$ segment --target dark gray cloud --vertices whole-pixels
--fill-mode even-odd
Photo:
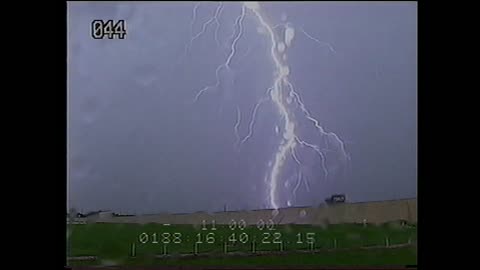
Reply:
[[[282,122],[271,103],[260,107],[252,138],[239,150],[235,148],[235,125],[238,107],[243,117],[238,129],[242,137],[248,133],[248,121],[256,102],[273,82],[274,70],[269,53],[269,38],[257,32],[258,22],[250,12],[244,21],[244,34],[236,46],[237,52],[231,63],[232,73],[222,72],[221,88],[208,91],[193,105],[193,100],[198,91],[207,85],[215,84],[215,71],[228,54],[228,42],[236,18],[241,12],[241,3],[226,3],[220,17],[219,48],[214,39],[215,24],[210,25],[204,35],[195,40],[189,54],[184,56],[185,46],[190,40],[193,3],[118,2],[88,3],[68,2],[68,82],[69,204],[83,210],[108,209],[119,211],[138,212],[221,210],[225,204],[232,209],[265,207],[266,190],[264,178],[279,142],[274,131]],[[337,168],[331,163],[332,179],[323,179],[317,156],[307,151],[299,152],[305,165],[304,175],[310,179],[310,192],[300,186],[295,204],[318,203],[331,193],[345,193],[351,201],[394,199],[416,196],[417,167],[417,7],[415,2],[371,2],[367,3],[339,2],[316,3],[312,2],[290,3],[263,3],[261,7],[275,25],[285,16],[296,30],[292,47],[288,49],[289,77],[301,95],[306,106],[327,131],[336,132],[345,142],[352,161],[349,168]],[[90,37],[90,22],[95,19],[126,19],[128,35],[125,40],[95,40]],[[198,34],[202,25],[215,11],[217,3],[201,3],[193,30]],[[297,120],[301,137],[317,144],[321,139],[308,121],[298,116]],[[301,34],[300,27],[321,41],[330,43],[336,53]],[[282,178],[282,186],[297,169],[292,165]]]

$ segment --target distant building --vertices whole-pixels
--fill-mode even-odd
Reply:
[[[66,220],[67,224],[85,224],[85,215],[81,213],[72,212],[71,214],[67,213],[67,217]]]
[[[105,217],[109,217],[113,216],[113,213],[111,211],[107,210],[101,210],[99,211],[95,211],[85,214],[85,218],[87,223],[94,223],[101,219]]]

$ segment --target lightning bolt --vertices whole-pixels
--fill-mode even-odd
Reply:
[[[214,35],[217,46],[219,47],[221,46],[219,41],[218,38],[218,32],[220,28],[220,23],[218,19],[218,15],[219,17],[223,8],[223,4],[221,1],[217,9],[215,14],[214,19],[216,26]]]
[[[223,7],[223,3],[220,2],[215,11],[214,15],[203,24],[202,29],[201,31],[191,38],[189,46],[187,47],[188,49],[192,47],[194,41],[206,32],[207,29],[210,24],[215,21],[217,25],[217,27],[215,33],[215,38],[217,38],[217,33],[220,26],[218,19],[218,17]],[[199,3],[194,7],[193,16],[191,30],[193,34],[193,26],[196,18],[196,14],[199,4]]]
[[[240,141],[240,137],[238,128],[240,124],[241,118],[241,112],[239,106],[236,107],[237,113],[237,120],[234,127],[234,131],[237,139],[237,145],[238,145]]]
[[[265,20],[260,11],[260,5],[256,2],[245,2],[244,6],[247,6],[255,15],[258,19],[261,25],[266,29],[271,41],[271,46],[270,53],[276,69],[277,73],[271,95],[272,100],[277,107],[279,113],[284,121],[284,126],[283,139],[279,146],[274,158],[272,169],[269,178],[269,198],[271,206],[276,209],[279,207],[276,196],[279,179],[282,168],[285,162],[287,153],[296,147],[296,143],[295,124],[287,107],[283,101],[283,84],[288,82],[288,77],[289,71],[288,66],[282,64],[276,52],[277,43],[273,29]]]
[[[314,145],[299,139],[298,137],[295,137],[295,139],[300,145],[308,147],[315,151],[318,155],[320,157],[325,179],[329,178],[328,177],[328,172],[326,164],[326,159],[323,152],[321,151],[317,145]]]
[[[302,175],[301,170],[299,170],[296,184],[293,190],[294,200],[296,200],[296,193],[301,184],[302,180]]]
[[[202,2],[197,2],[194,7],[193,9],[192,16],[190,31],[191,36],[193,36],[195,21],[196,21],[197,11],[201,3]]]
[[[290,155],[298,167],[297,180],[292,192],[295,199],[299,188],[303,182],[308,192],[310,189],[309,180],[302,172],[303,165],[296,150],[298,146],[311,150],[319,157],[321,166],[324,173],[324,178],[328,180],[329,174],[327,164],[326,151],[337,151],[340,161],[346,162],[351,161],[343,142],[335,133],[325,131],[318,120],[314,118],[303,102],[301,97],[289,79],[290,69],[286,60],[286,50],[294,36],[294,29],[288,23],[284,23],[271,26],[264,15],[259,2],[243,2],[241,13],[236,19],[233,28],[233,33],[229,38],[230,44],[229,53],[224,63],[218,66],[215,71],[216,83],[205,87],[198,92],[194,99],[195,103],[206,91],[220,87],[220,71],[232,72],[230,64],[236,53],[236,45],[243,33],[243,23],[247,10],[251,12],[270,40],[270,46],[269,55],[273,62],[274,74],[272,86],[268,88],[265,95],[254,106],[248,126],[248,134],[240,141],[239,129],[241,122],[241,113],[240,108],[236,106],[237,116],[234,128],[237,145],[241,145],[245,143],[252,137],[259,108],[268,100],[273,103],[282,122],[282,137],[269,163],[265,179],[267,186],[267,197],[270,207],[277,209],[284,204],[279,198],[279,185],[283,178],[282,173],[285,169],[286,163],[292,161],[287,159]],[[296,121],[299,115],[295,115],[295,107],[301,110],[300,116],[311,122],[322,138],[326,147],[323,150],[320,146],[302,139],[297,130],[298,126]],[[218,19],[224,5],[219,5],[212,17],[203,24],[202,31],[191,39],[190,47],[194,40],[203,34],[211,23],[215,21],[217,27],[215,33],[215,43],[220,44],[217,33],[220,26]],[[289,40],[285,43],[275,34],[274,29],[284,25]],[[301,32],[311,40],[321,45],[328,46],[331,52],[336,53],[332,46],[315,38],[300,27]],[[291,199],[286,199],[287,205],[290,206]],[[192,14],[196,14],[197,4]],[[329,149],[332,144],[336,149]],[[296,102],[291,104],[292,99]]]
[[[197,102],[201,95],[205,92],[213,88],[218,88],[219,84],[220,86],[220,81],[219,72],[224,68],[228,71],[226,72],[231,72],[230,64],[236,51],[236,45],[238,41],[241,37],[243,33],[243,27],[242,23],[245,16],[245,7],[242,7],[242,10],[241,15],[238,16],[235,23],[234,28],[234,29],[238,26],[239,30],[230,47],[230,53],[227,58],[225,62],[221,65],[218,66],[216,70],[216,84],[212,86],[207,86],[199,91],[195,97],[194,102]],[[213,16],[209,21],[214,20]]]
[[[308,37],[306,38],[308,38],[321,45],[326,46],[328,47],[331,52],[336,53],[335,49],[329,43],[321,41],[315,38],[306,32],[303,28],[299,28],[302,33]]]
[[[248,133],[240,143],[240,144],[244,144],[253,134],[253,129],[256,119],[257,112],[259,108],[263,103],[267,101],[267,98],[263,98],[258,102],[257,102],[253,110],[251,119],[249,123],[249,131]],[[267,90],[267,94],[272,90],[274,89],[272,88],[268,88]]]
[[[292,156],[296,163],[301,166],[302,165],[298,158],[296,154],[295,148],[293,149],[292,150]]]
[[[306,188],[307,192],[310,192],[310,189],[308,177],[304,177],[306,178],[302,178]]]
[[[307,119],[313,122],[322,135],[329,135],[340,144],[343,156],[347,156],[345,150],[343,142],[339,139],[337,135],[332,132],[326,133],[317,120],[312,117],[301,100],[300,96],[295,90],[288,78],[289,74],[289,68],[287,64],[283,63],[276,52],[279,43],[272,28],[266,21],[260,10],[260,6],[258,2],[245,2],[244,6],[246,6],[255,14],[261,25],[266,29],[271,41],[271,45],[270,54],[275,66],[276,71],[276,77],[274,80],[274,87],[271,93],[272,100],[275,104],[281,117],[284,121],[284,126],[283,139],[280,144],[274,158],[272,169],[269,176],[269,180],[270,190],[269,195],[270,205],[277,210],[279,206],[276,195],[281,170],[284,165],[288,152],[293,153],[295,148],[298,144],[311,148],[318,154],[321,159],[326,179],[328,176],[328,172],[325,161],[325,156],[320,150],[318,146],[309,143],[299,138],[295,131],[296,127],[292,114],[284,100],[285,85],[295,97]],[[302,29],[301,30],[304,34],[315,41],[320,42],[312,37]],[[297,163],[299,163],[298,157],[296,159]]]

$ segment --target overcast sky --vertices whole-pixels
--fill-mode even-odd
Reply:
[[[103,209],[132,213],[211,211],[245,209],[268,207],[268,184],[264,181],[281,140],[283,121],[271,99],[260,106],[251,138],[239,147],[235,128],[239,115],[238,134],[242,139],[249,133],[249,122],[255,105],[273,83],[275,70],[270,54],[271,41],[265,33],[259,33],[259,21],[249,9],[243,20],[242,35],[236,44],[229,71],[221,69],[219,87],[208,90],[194,103],[194,98],[202,88],[216,83],[216,68],[227,60],[230,50],[235,21],[242,11],[242,2],[226,2],[219,16],[218,45],[215,39],[215,21],[195,40],[187,54],[185,47],[215,12],[219,3],[205,2],[198,6],[193,27],[192,19],[195,3],[116,2],[68,2],[68,204],[84,211]],[[343,140],[351,160],[347,165],[336,161],[335,150],[326,153],[329,177],[324,177],[319,156],[305,148],[297,148],[303,179],[293,195],[299,168],[290,157],[279,177],[278,199],[281,206],[317,204],[333,193],[345,193],[349,201],[368,201],[417,197],[417,4],[413,2],[269,2],[260,4],[262,11],[272,25],[287,21],[295,30],[294,40],[287,50],[290,79],[311,114],[326,131],[335,133]],[[111,20],[125,19],[127,34],[125,40],[91,39],[91,21],[96,19]],[[298,135],[312,144],[321,145],[324,141],[312,124],[299,112],[294,118]],[[277,36],[282,36],[284,28],[278,26]],[[317,42],[302,33],[300,28],[321,43]]]

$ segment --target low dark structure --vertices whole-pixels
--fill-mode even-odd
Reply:
[[[335,194],[328,198],[324,201],[329,205],[333,204],[344,203],[346,202],[346,198],[345,194]]]

